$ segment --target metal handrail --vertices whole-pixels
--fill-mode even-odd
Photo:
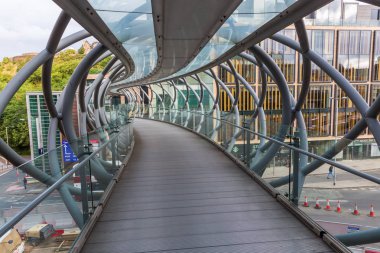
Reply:
[[[215,119],[228,124],[232,126],[251,133],[254,135],[261,137],[267,140],[278,144],[282,146],[290,149],[302,154],[323,162],[350,173],[375,183],[380,184],[380,178],[375,177],[366,173],[364,173],[355,169],[352,167],[339,163],[309,152],[293,146],[285,143],[274,138],[258,133],[246,128],[239,126],[236,125],[230,122],[223,119],[219,119],[212,116],[206,115],[208,114],[203,114],[197,111],[180,110],[174,109],[174,110],[193,113],[204,115],[209,118]]]
[[[45,156],[51,152],[56,152],[58,149],[63,147],[63,145],[59,145],[53,150],[48,151],[40,155],[36,156],[35,156],[33,160],[36,160],[40,158]],[[95,134],[97,133],[96,131],[101,129],[105,129],[104,130],[108,127],[111,129],[112,127],[108,125],[107,126],[103,126],[95,129],[90,132],[87,133],[87,135],[91,134]],[[15,167],[14,165],[15,170],[16,169],[20,168],[27,164],[31,162],[31,160],[27,160],[27,161]],[[81,136],[75,141],[77,141],[86,136]],[[74,142],[69,142],[69,144],[72,144]]]
[[[108,144],[116,139],[120,135],[121,131],[120,131],[106,142],[101,145],[97,150],[92,153],[77,165],[59,179],[53,184],[50,186],[33,200],[11,219],[3,225],[0,229],[0,237],[4,235],[8,230],[12,228],[29,213],[46,198],[55,190],[59,187],[71,176],[81,168],[91,159],[97,154],[103,150]]]

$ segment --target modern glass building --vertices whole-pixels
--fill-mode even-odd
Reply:
[[[32,160],[48,151],[47,145],[48,141],[48,134],[50,123],[51,118],[47,109],[43,94],[42,92],[28,92],[26,95],[27,108],[27,112],[29,132],[30,146],[31,158]],[[78,108],[77,103],[74,103],[73,111],[75,128],[78,132],[79,121],[78,120]],[[39,159],[35,160],[40,164],[35,165],[49,174],[50,172],[48,162],[46,159],[44,166]],[[60,135],[59,130],[57,130],[56,139],[56,146],[60,147],[64,138]],[[55,104],[62,92],[53,92],[53,100]]]
[[[380,9],[375,6],[354,1],[336,0],[304,18],[308,35],[310,48],[339,70],[353,85],[370,106],[380,93],[380,70],[379,66],[380,56]],[[361,119],[360,113],[354,108],[354,104],[330,77],[312,62],[311,83],[306,102],[302,109],[310,142],[309,147],[311,151],[315,151],[314,147],[333,142],[336,136],[341,137]],[[266,39],[259,44],[266,50],[278,65],[285,77],[292,94],[297,101],[302,86],[302,55],[294,50],[271,39]],[[282,107],[280,90],[269,77],[264,105],[267,123],[267,133],[272,136],[277,132],[281,117]],[[369,130],[362,132],[359,138],[351,144],[343,153],[344,158],[351,159],[378,156],[377,147]],[[261,94],[261,80],[259,68],[241,57],[235,57],[232,61],[236,69],[254,88],[257,94]],[[243,89],[240,95],[239,112],[252,111],[254,107],[254,102],[248,91]],[[234,75],[219,67],[219,78],[228,85],[231,92],[235,94]],[[231,104],[225,91],[222,90],[220,95],[221,99],[221,110],[228,112],[231,108]],[[297,39],[295,27],[290,26],[278,33],[295,40]]]
[[[72,248],[72,252],[279,252],[352,252],[346,247],[379,243],[380,230],[375,213],[379,199],[372,187],[379,188],[380,138],[380,76],[379,65],[380,2],[376,0],[349,1],[345,0],[191,0],[79,1],[53,0],[62,10],[44,48],[15,75],[0,93],[0,115],[32,72],[42,68],[42,93],[28,94],[28,108],[33,160],[25,164],[25,160],[0,138],[0,153],[15,166],[48,188],[0,228],[0,238],[10,229],[32,224],[26,216],[39,214],[36,210],[49,211],[33,223],[50,225],[58,231],[62,228],[62,217],[69,220],[67,227],[77,229],[78,236]],[[54,55],[84,39],[91,35],[99,42],[76,67],[62,93],[52,93]],[[95,66],[107,58],[107,62],[93,82],[86,82]],[[84,28],[67,36],[69,21],[74,20]],[[46,208],[48,204],[55,207],[57,203],[64,203],[63,215],[58,215],[55,209]]]

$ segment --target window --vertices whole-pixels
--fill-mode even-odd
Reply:
[[[374,61],[373,72],[373,80],[376,81],[380,81],[380,65],[379,67],[380,61],[380,31],[376,31],[375,33],[374,50],[374,56],[373,63]]]
[[[241,75],[247,82],[251,83],[255,83],[256,75],[256,68],[254,64],[247,60],[242,58],[243,57],[234,57],[231,61],[237,73]],[[232,73],[231,73],[220,67],[219,70],[219,76],[222,81],[226,84],[233,84],[235,83],[235,79]]]
[[[338,118],[336,119],[338,134],[338,136],[342,136],[347,133],[351,129],[352,129],[357,122],[362,118],[361,114],[358,112],[353,103],[347,96],[345,92],[338,87],[336,87],[336,97],[339,98],[338,103]],[[368,84],[353,84],[355,88],[364,99],[367,100],[368,88]]]
[[[338,69],[348,80],[356,82],[363,82],[368,81],[369,77],[369,65],[370,43],[371,31],[339,31],[338,60]]]
[[[315,24],[318,25],[339,25],[342,18],[341,14],[342,12],[342,8],[341,1],[343,0],[335,0],[321,8],[316,11],[315,20]]]
[[[358,4],[356,3],[344,3],[344,11],[343,15],[344,19],[344,22],[349,23],[355,23],[357,19],[357,14]]]
[[[271,56],[282,71],[288,83],[295,83],[295,51],[292,49],[287,47],[282,44],[272,40],[266,38],[261,44],[262,48],[267,51],[270,56]],[[287,29],[279,32],[279,33],[284,35],[292,39],[296,38],[295,30],[291,29]],[[268,76],[268,82],[273,83],[273,79],[272,81]]]
[[[282,111],[283,105],[282,96],[280,91],[276,85],[267,85],[266,95],[263,106],[264,112],[265,110],[266,119],[267,135],[271,136],[275,135],[279,130],[282,120]],[[289,85],[289,91],[293,96],[295,92],[295,85]],[[259,92],[258,96],[261,96],[261,86],[259,86]]]
[[[322,136],[328,136],[330,133],[330,120],[331,116],[330,105],[330,100],[332,88],[332,85],[326,84],[320,84],[316,85],[311,85],[304,104],[302,110],[303,115],[308,133],[308,136],[312,137],[315,136],[317,137]]]
[[[334,36],[334,30],[307,30],[309,40],[310,48],[325,59],[328,62],[333,66],[333,58]],[[312,69],[311,82],[331,82],[331,78],[316,65],[317,64],[312,63]],[[302,66],[302,55],[300,58],[300,66],[299,70],[300,76],[300,80],[302,80],[303,71]]]
[[[371,9],[371,19],[374,20],[380,20],[380,9]]]
[[[238,110],[241,111],[253,111],[255,107],[254,108],[254,103],[253,98],[247,89],[241,87],[239,95]],[[232,104],[230,99],[228,96],[226,91],[222,89],[220,89],[220,100],[219,104],[221,111],[230,111],[232,108]],[[228,88],[233,96],[234,98],[236,94],[236,90],[235,86],[229,86]]]

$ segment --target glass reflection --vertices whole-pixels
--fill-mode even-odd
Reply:
[[[334,56],[333,52],[334,44],[334,30],[307,30],[309,41],[310,48],[325,59],[328,62],[333,66],[333,60]],[[311,82],[330,82],[331,78],[315,64],[312,62],[312,69]],[[300,63],[299,74],[300,72],[299,80],[301,80],[303,75],[302,60],[302,55],[300,55]]]
[[[282,44],[272,40],[266,38],[261,44],[262,48],[267,51],[269,55],[273,58],[282,71],[288,83],[294,83],[295,79],[295,60],[296,55],[294,50],[290,48],[285,46]],[[296,39],[296,34],[294,29],[287,29],[279,32],[278,33],[286,36],[294,40]],[[267,81],[274,84],[274,82],[269,76]]]
[[[116,37],[123,45],[134,61],[135,67],[135,72],[126,81],[133,81],[144,77],[150,73],[155,68],[157,61],[157,56],[155,36],[153,23],[151,1],[138,0],[126,1],[111,1],[89,0],[89,2],[94,8],[105,23]]]
[[[350,81],[357,81],[361,82],[368,81],[369,77],[369,63],[370,45],[370,41],[371,31],[339,31],[339,35],[338,68],[341,73]]]
[[[295,2],[295,0],[288,1],[276,0],[267,0],[263,1],[253,0],[248,1],[243,1],[230,17],[227,20],[190,64],[168,78],[172,78],[193,71],[207,64],[216,59],[239,42],[244,39],[279,13]]]

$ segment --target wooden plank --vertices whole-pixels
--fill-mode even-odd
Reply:
[[[302,249],[302,252],[331,252],[327,245],[302,224],[272,197],[243,172],[215,146],[187,131],[168,124],[145,120],[135,120],[135,149],[125,173],[121,177],[104,211],[86,243],[82,252],[238,252],[240,247],[246,252],[262,252],[263,248],[278,252],[292,252],[292,249]]]

